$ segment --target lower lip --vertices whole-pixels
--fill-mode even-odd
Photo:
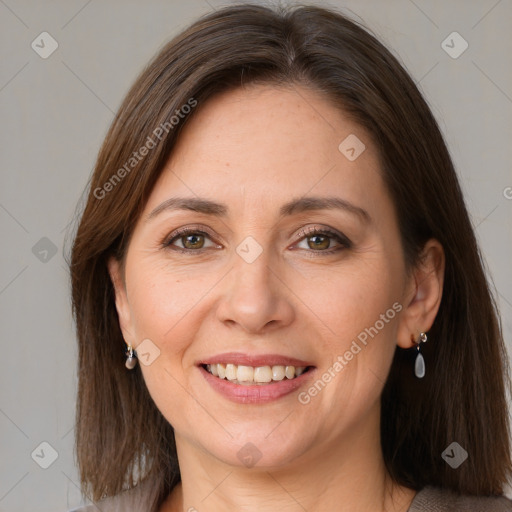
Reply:
[[[199,368],[206,381],[218,392],[233,402],[247,404],[256,404],[267,403],[276,400],[293,392],[301,386],[308,380],[310,375],[314,372],[314,368],[293,379],[285,379],[267,384],[257,385],[246,385],[236,384],[224,379],[217,378],[201,366]]]

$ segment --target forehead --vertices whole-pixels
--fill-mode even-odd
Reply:
[[[378,189],[381,184],[378,157],[368,134],[330,101],[315,91],[297,86],[252,85],[219,94],[198,107],[194,115],[184,128],[170,158],[159,179],[148,202],[146,211],[169,197],[170,192],[205,197],[223,197],[228,202],[241,195],[255,207],[260,203],[295,196],[302,196],[312,191],[316,194],[337,192],[356,197],[365,193],[371,195],[369,188]],[[355,160],[346,157],[354,154],[346,151],[352,145],[357,153],[364,149]]]

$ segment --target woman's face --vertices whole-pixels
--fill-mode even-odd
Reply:
[[[158,408],[175,429],[177,439],[232,465],[282,466],[308,459],[309,454],[327,452],[331,447],[359,435],[378,435],[379,400],[397,342],[397,333],[410,291],[394,207],[381,178],[377,152],[367,133],[316,92],[301,87],[285,88],[257,85],[224,93],[201,106],[187,125],[136,226],[126,255],[125,286],[116,286],[116,303],[125,340],[136,348],[147,387]],[[219,203],[208,208],[193,207],[192,200]],[[208,373],[223,372],[216,362],[224,365],[231,381]],[[119,266],[111,261],[110,271],[119,284]],[[310,368],[298,377],[292,378],[298,367]]]

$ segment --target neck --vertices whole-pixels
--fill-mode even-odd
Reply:
[[[259,468],[255,466],[251,468],[230,466],[206,454],[180,435],[176,434],[176,440],[182,481],[173,491],[160,512],[212,511],[240,510],[268,512],[277,510],[288,512],[330,510],[360,512],[407,512],[415,492],[393,482],[387,473],[382,455],[378,421],[367,420],[353,429],[351,433],[344,432],[343,439],[336,442],[322,443],[300,456],[297,461],[286,466]]]

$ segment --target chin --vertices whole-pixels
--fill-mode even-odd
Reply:
[[[226,464],[232,466],[251,469],[266,468],[282,468],[292,463],[304,454],[306,444],[304,437],[304,433],[297,430],[295,432],[285,431],[278,435],[270,429],[264,433],[260,431],[247,432],[242,425],[239,434],[228,428],[233,437],[227,436],[214,445],[211,444],[211,437],[208,444],[203,444],[203,449]],[[272,429],[276,428],[277,423],[275,421]]]

